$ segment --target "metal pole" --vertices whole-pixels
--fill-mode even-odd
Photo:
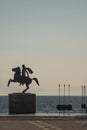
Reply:
[[[60,83],[59,85],[59,106],[60,104]],[[59,117],[60,115],[60,110],[59,112]]]
[[[64,105],[65,103],[65,83],[64,85]]]
[[[59,85],[59,105],[60,103],[60,83]]]
[[[68,90],[69,102],[69,106],[70,104],[70,84],[68,84]],[[70,111],[68,111],[69,117],[70,115]]]
[[[69,105],[70,103],[70,83],[68,86],[68,90],[69,98]]]
[[[85,86],[82,86],[82,105],[81,103],[82,112],[83,114],[83,106],[84,102],[83,97],[83,87]]]
[[[65,113],[65,83],[64,85],[64,115]]]

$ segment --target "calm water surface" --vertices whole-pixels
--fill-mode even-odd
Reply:
[[[56,109],[56,107],[59,103],[59,97],[57,96],[37,96],[36,99],[36,112],[39,113],[56,113],[60,112]],[[65,99],[62,95],[60,98],[60,104],[65,104],[63,103],[68,104],[70,104],[68,103],[72,104],[73,109],[72,109],[71,113],[81,113],[82,111],[81,107],[82,101],[82,97],[80,96],[72,96],[71,95],[70,100],[69,102],[69,97],[66,96]],[[8,113],[8,96],[0,96],[0,113]],[[63,112],[62,110],[61,112]]]

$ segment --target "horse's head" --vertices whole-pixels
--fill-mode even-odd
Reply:
[[[12,71],[19,73],[20,73],[20,67],[15,67],[17,68],[12,68]]]

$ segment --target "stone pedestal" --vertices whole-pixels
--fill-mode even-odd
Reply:
[[[27,93],[22,94],[24,93],[12,93],[14,94],[9,94],[9,114],[31,114],[36,112],[36,95],[35,94]]]

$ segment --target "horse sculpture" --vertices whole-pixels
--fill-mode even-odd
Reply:
[[[29,88],[29,86],[32,82],[33,79],[37,84],[39,87],[39,83],[37,78],[32,78],[32,79],[28,77],[22,77],[20,74],[20,67],[16,67],[18,68],[14,68],[11,70],[15,72],[14,77],[14,79],[9,79],[8,84],[9,87],[11,81],[12,82],[17,82],[21,84],[19,85],[24,85],[25,84],[26,85],[26,89],[22,91],[24,92],[21,93],[25,93]]]

